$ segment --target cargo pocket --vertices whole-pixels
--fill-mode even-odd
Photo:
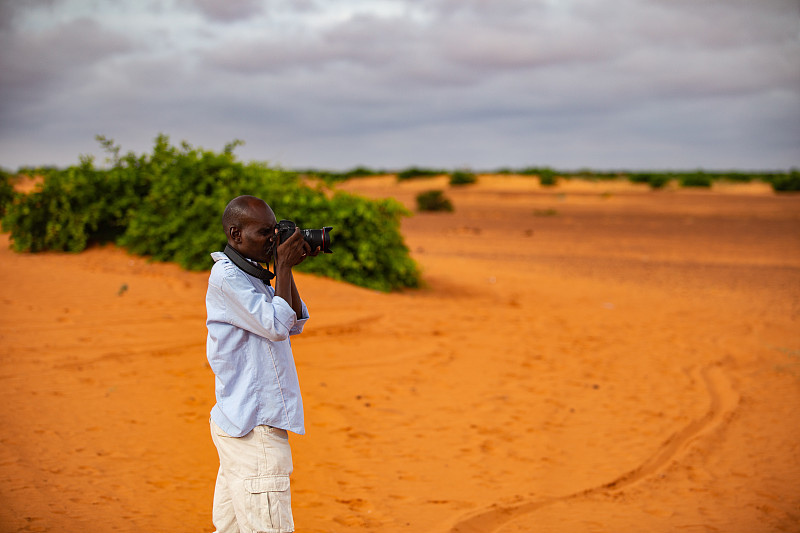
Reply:
[[[259,533],[281,533],[295,530],[291,513],[290,480],[289,476],[261,476],[244,479],[245,487],[251,499],[249,509],[252,514],[249,518],[255,531]]]

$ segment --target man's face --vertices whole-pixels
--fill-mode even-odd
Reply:
[[[277,240],[275,229],[277,223],[275,215],[265,203],[255,203],[250,206],[250,216],[242,224],[240,235],[241,241],[238,245],[237,249],[241,254],[250,259],[263,263],[268,263],[272,255],[273,247]]]

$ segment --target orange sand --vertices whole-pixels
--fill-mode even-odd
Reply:
[[[720,186],[711,191],[655,191],[624,183],[569,182],[543,190],[532,179],[483,177],[478,185],[447,191],[457,210],[451,214],[420,214],[403,221],[403,232],[428,285],[425,289],[385,295],[309,275],[296,276],[313,317],[294,345],[307,412],[307,436],[291,438],[294,453],[293,502],[298,532],[478,532],[799,531],[800,522],[800,196],[778,196],[762,185]],[[218,461],[206,425],[213,398],[213,378],[205,360],[205,273],[185,273],[174,265],[152,264],[110,246],[77,254],[12,254],[6,234],[0,238],[0,334],[2,425],[0,452],[0,527],[1,531],[184,532],[211,531],[210,506]],[[394,196],[411,208],[417,191],[447,184],[442,178],[397,184],[389,177],[348,182],[341,187],[372,197]]]

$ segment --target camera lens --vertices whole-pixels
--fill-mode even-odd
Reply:
[[[309,244],[312,250],[320,248],[323,253],[332,253],[330,246],[331,244],[330,231],[334,228],[330,227],[323,227],[325,228],[312,230],[309,229],[301,230],[305,241]]]
[[[330,232],[334,227],[324,227],[321,229],[302,229],[301,233],[304,239],[310,246],[312,251],[318,248],[324,253],[332,253],[330,248],[331,242]],[[286,220],[282,220],[277,224],[279,235],[279,242],[282,243],[294,233],[296,226],[292,221]]]

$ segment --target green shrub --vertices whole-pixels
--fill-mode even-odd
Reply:
[[[444,171],[435,169],[430,169],[415,167],[410,167],[397,174],[397,180],[402,181],[411,179],[428,178],[446,173]]]
[[[541,185],[546,187],[553,186],[557,184],[558,177],[555,171],[552,169],[546,167],[539,170],[538,174]]]
[[[358,166],[342,173],[342,176],[346,179],[364,177],[368,177],[377,175],[381,173],[380,171],[376,171],[366,167],[362,166]]]
[[[558,180],[558,173],[553,169],[549,167],[531,167],[533,166],[520,169],[517,173],[521,175],[532,176],[538,177],[541,185],[547,187],[556,185]]]
[[[362,286],[385,291],[403,287],[416,287],[419,283],[419,270],[409,254],[400,232],[400,219],[410,214],[400,203],[393,199],[371,201],[339,191],[328,201],[322,191],[307,190],[311,193],[302,198],[300,204],[293,197],[285,204],[278,203],[282,217],[291,218],[302,228],[319,228],[332,225],[332,255],[323,255],[301,263],[299,269],[358,284]]]
[[[616,171],[596,171],[586,168],[582,168],[573,174],[574,176],[583,179],[596,182],[599,181],[610,181],[620,179],[620,174]]]
[[[141,165],[148,187],[138,208],[132,213],[126,229],[117,242],[134,253],[151,256],[155,260],[176,262],[184,268],[199,270],[208,268],[208,252],[223,249],[226,240],[219,219],[228,201],[242,193],[249,181],[257,181],[256,173],[247,174],[243,164],[236,162],[231,148],[219,153],[195,149],[185,143],[180,150],[170,145],[166,136],[159,136],[156,140],[152,156]]]
[[[776,174],[769,177],[769,181],[774,191],[779,192],[800,191],[800,170],[793,168],[790,172],[783,174]]]
[[[670,180],[670,175],[663,173],[636,173],[629,175],[629,181],[636,183],[645,183],[649,185],[651,189],[660,189],[667,185]]]
[[[651,189],[660,189],[665,187],[670,181],[670,176],[666,174],[661,174],[652,174],[648,182]]]
[[[328,186],[333,186],[336,184],[350,179],[374,176],[388,173],[383,170],[375,170],[362,166],[358,166],[346,171],[334,171],[314,169],[308,169],[296,170],[297,174],[301,176],[320,180]]]
[[[457,186],[462,185],[472,184],[477,182],[477,178],[475,174],[471,172],[465,171],[455,171],[450,175],[449,184]]]
[[[727,172],[720,176],[720,179],[724,179],[726,181],[734,183],[748,183],[753,181],[756,177],[755,175],[748,173],[733,171]]]
[[[11,203],[14,197],[14,189],[11,180],[11,175],[0,168],[0,217],[2,217],[6,210],[6,206]]]
[[[328,197],[324,191],[303,184],[297,174],[269,167],[261,163],[241,164],[232,153],[238,141],[227,145],[222,153],[196,149],[184,142],[180,149],[170,145],[167,136],[158,135],[151,155],[119,157],[119,149],[103,137],[98,139],[112,155],[113,167],[109,170],[96,170],[89,158],[80,164],[48,175],[40,191],[17,197],[3,221],[3,228],[10,232],[16,250],[39,251],[48,249],[80,251],[92,242],[112,239],[132,252],[163,261],[173,261],[188,269],[203,270],[211,267],[210,252],[224,249],[226,239],[221,224],[221,214],[229,200],[241,194],[252,194],[265,200],[273,209],[277,217],[291,219],[304,228],[334,227],[332,242],[334,253],[305,261],[298,268],[367,287],[386,291],[403,287],[416,287],[420,281],[418,267],[410,257],[399,230],[400,217],[410,214],[394,200],[374,201],[341,193]]]
[[[420,211],[453,211],[453,207],[451,201],[444,196],[443,191],[439,190],[430,190],[417,195],[416,199],[419,212]]]
[[[537,167],[526,167],[517,171],[517,174],[530,176],[539,175],[541,169]]]
[[[34,252],[53,250],[77,252],[83,250],[89,243],[113,240],[123,232],[128,209],[140,199],[128,191],[130,184],[117,172],[105,172],[94,169],[92,158],[84,158],[79,166],[72,166],[62,170],[49,170],[40,188],[28,194],[17,195],[14,202],[8,206],[2,224],[4,231],[10,231],[13,250]]]
[[[710,188],[712,184],[711,176],[702,171],[695,172],[689,172],[680,175],[679,180],[680,187]]]

